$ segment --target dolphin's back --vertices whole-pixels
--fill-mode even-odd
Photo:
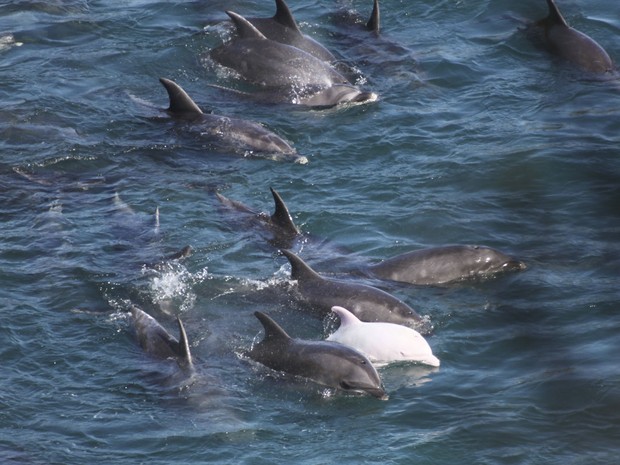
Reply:
[[[569,26],[561,13],[554,0],[547,0],[549,11],[548,16],[540,22],[545,30],[545,37],[550,50],[562,58],[570,62],[581,70],[594,73],[604,73],[613,70],[613,62],[603,47],[587,35]]]

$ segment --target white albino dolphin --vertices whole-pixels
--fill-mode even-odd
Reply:
[[[434,356],[428,343],[418,332],[410,328],[397,324],[381,322],[362,322],[353,314],[343,307],[335,306],[331,310],[339,316],[341,323],[339,328],[326,339],[328,340],[338,342],[351,347],[365,354],[371,362],[384,363],[399,361],[412,361],[436,367],[440,365],[439,359]]]

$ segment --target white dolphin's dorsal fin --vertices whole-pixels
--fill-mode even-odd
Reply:
[[[283,200],[277,191],[271,187],[270,188],[274,199],[275,205],[275,211],[271,216],[271,220],[276,224],[282,228],[293,234],[300,234],[299,230],[294,223],[287,207]]]
[[[173,81],[165,78],[159,78],[160,81],[168,93],[170,103],[168,110],[173,113],[193,114],[200,115],[204,113],[198,106],[180,86]]]
[[[188,366],[192,366],[192,358],[189,346],[189,343],[184,326],[180,318],[177,315],[177,321],[179,328],[179,341],[178,346],[179,350],[178,354],[182,359],[184,364]]]
[[[257,311],[253,314],[256,316],[263,326],[265,331],[265,336],[264,340],[269,341],[283,340],[287,341],[291,339],[289,335],[272,319],[268,316],[261,312]]]
[[[226,11],[226,13],[231,19],[235,25],[239,36],[242,39],[262,39],[267,40],[267,38],[253,25],[244,17],[234,12],[230,11]]]
[[[331,308],[332,312],[336,313],[340,319],[341,323],[340,327],[342,328],[348,326],[360,323],[362,322],[353,314],[348,310],[343,307],[338,306],[334,306]]]
[[[301,34],[297,24],[288,6],[284,0],[276,0],[276,12],[272,19],[283,26],[293,29]]]
[[[287,257],[291,265],[291,275],[292,279],[300,281],[305,281],[309,280],[316,279],[322,280],[323,279],[318,273],[313,270],[299,257],[293,253],[287,250],[280,251]]]
[[[569,27],[566,21],[559,10],[554,0],[546,0],[549,8],[549,14],[547,20],[554,24],[565,25],[563,26]]]

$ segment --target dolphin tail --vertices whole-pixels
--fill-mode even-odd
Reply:
[[[379,4],[378,0],[374,0],[373,7],[370,18],[366,24],[366,28],[378,35],[380,31],[380,13]]]
[[[271,217],[272,221],[279,226],[292,234],[297,235],[301,233],[294,223],[288,209],[286,205],[277,191],[271,187],[270,188],[271,192],[273,196],[275,204],[275,210]]]
[[[320,275],[308,266],[302,259],[292,252],[284,249],[280,251],[286,256],[289,261],[291,265],[291,278],[295,280],[302,281],[321,279],[323,279]]]
[[[276,4],[276,12],[274,16],[273,15],[273,20],[280,24],[293,30],[301,34],[297,24],[288,6],[284,0],[275,0]]]
[[[160,81],[168,93],[170,102],[168,111],[175,114],[200,115],[204,113],[198,106],[180,86],[173,81],[165,78],[159,78]]]
[[[179,328],[178,356],[180,357],[184,365],[188,367],[192,366],[192,358],[189,346],[188,340],[184,326],[180,318],[177,315],[177,321]]]
[[[239,37],[243,39],[266,39],[266,37],[253,25],[244,17],[234,12],[230,11],[226,11],[227,15],[231,18],[236,27]]]
[[[291,340],[290,336],[271,318],[262,312],[256,311],[254,314],[263,326],[265,331],[265,335],[264,340],[274,341],[275,340]]]

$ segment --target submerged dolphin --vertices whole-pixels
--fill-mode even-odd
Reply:
[[[322,61],[332,62],[336,60],[335,56],[321,44],[301,32],[288,6],[284,0],[275,0],[276,6],[276,12],[274,16],[270,18],[247,18],[264,36],[271,40],[296,47],[309,53]]]
[[[295,149],[286,141],[257,123],[251,121],[204,113],[182,88],[172,80],[160,78],[160,81],[168,93],[170,102],[168,112],[174,116],[190,120],[200,132],[201,136],[209,138],[220,144],[241,150],[271,155],[275,159],[289,159],[301,164],[307,163],[307,157],[298,155]]]
[[[420,328],[426,330],[427,322],[405,303],[390,294],[372,286],[356,283],[352,283],[323,277],[310,268],[303,260],[293,253],[287,250],[281,252],[287,257],[291,265],[291,278],[298,281],[298,288],[301,298],[324,315],[329,314],[333,306],[342,306],[348,308],[359,320],[372,322],[379,321],[400,324]]]
[[[367,393],[383,400],[387,399],[387,395],[383,389],[380,377],[370,361],[363,355],[354,349],[336,342],[324,341],[310,341],[291,338],[276,322],[266,315],[260,312],[254,313],[264,327],[265,337],[251,349],[248,355],[254,360],[272,369],[309,379],[322,385],[346,391],[359,391]]]
[[[151,355],[160,358],[174,358],[182,369],[192,369],[193,365],[192,358],[186,333],[182,322],[177,316],[177,320],[180,336],[178,340],[159,324],[156,319],[134,305],[131,309],[133,323],[139,343],[143,350]]]
[[[440,365],[439,359],[433,355],[432,350],[423,336],[413,329],[398,324],[378,322],[363,322],[345,308],[334,305],[331,310],[337,314],[340,320],[340,327],[326,339],[330,341],[335,341],[354,348],[367,356],[372,362],[385,363],[400,361],[409,361],[421,363],[435,367]]]
[[[613,71],[613,64],[611,59],[605,50],[600,45],[587,35],[569,26],[556,5],[554,0],[546,0],[549,8],[549,15],[537,23],[544,28],[544,34],[546,42],[551,52],[556,54],[584,71],[600,74]]]
[[[490,247],[467,245],[454,245],[418,250],[402,254],[365,268],[368,275],[382,279],[421,285],[443,284],[466,279],[488,277],[501,272],[521,270],[527,268],[524,263]]]
[[[271,235],[270,241],[276,248],[290,248],[295,240],[301,236],[301,232],[295,224],[286,205],[278,192],[270,186],[275,205],[274,213],[270,215],[264,212],[256,212],[239,202],[231,200],[216,192],[217,197],[224,205],[247,214],[262,227],[264,227]]]
[[[362,103],[377,100],[377,95],[371,92],[362,91],[353,85],[329,64],[298,48],[269,39],[247,20],[234,12],[226,11],[237,27],[238,37],[212,50],[210,55],[213,60],[223,66],[235,70],[247,81],[263,89],[271,90],[270,94],[274,101],[318,107],[328,107],[343,103]]]

